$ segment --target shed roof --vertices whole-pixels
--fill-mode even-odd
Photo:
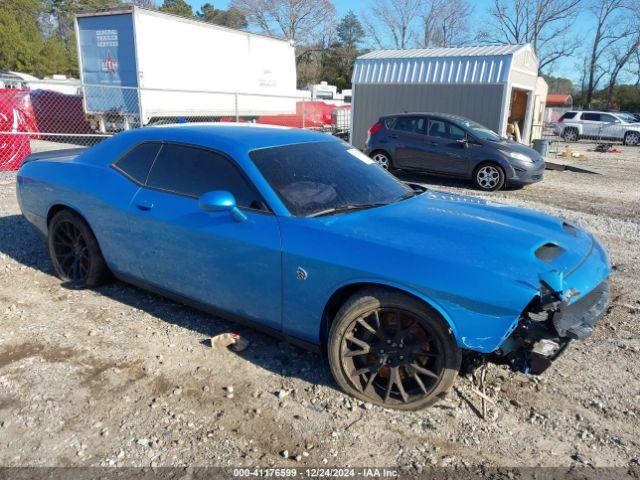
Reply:
[[[573,102],[572,96],[569,94],[548,94],[546,100],[546,105],[550,107],[556,106],[557,107],[568,106],[572,106]]]
[[[399,83],[507,83],[512,57],[522,51],[527,51],[533,56],[532,47],[528,44],[522,45],[494,45],[442,48],[391,50],[378,50],[359,56],[355,62],[352,83],[376,83],[380,84]]]
[[[378,50],[366,53],[358,57],[358,60],[401,58],[423,58],[446,57],[458,57],[462,56],[466,57],[477,56],[511,55],[527,46],[526,44],[504,45],[494,45],[432,48],[418,49],[386,50]]]

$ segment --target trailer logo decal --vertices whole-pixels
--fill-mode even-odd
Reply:
[[[116,74],[118,66],[118,64],[117,60],[113,56],[109,50],[107,53],[107,57],[106,59],[102,61],[102,71],[107,73]]]

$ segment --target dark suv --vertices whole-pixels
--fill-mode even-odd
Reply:
[[[386,169],[397,169],[418,171],[462,178],[471,179],[479,189],[489,191],[498,190],[506,184],[526,184],[542,181],[545,163],[538,152],[524,145],[504,138],[487,128],[471,120],[456,115],[426,113],[409,113],[384,116],[370,128],[365,151],[373,160]]]

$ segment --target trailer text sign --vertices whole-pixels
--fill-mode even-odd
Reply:
[[[120,14],[82,17],[78,18],[78,33],[79,37],[82,81],[87,85],[84,90],[87,113],[102,113],[109,112],[129,114],[138,113],[138,93],[134,88],[138,86],[137,77],[132,14]],[[116,88],[118,87],[135,87],[133,88]]]

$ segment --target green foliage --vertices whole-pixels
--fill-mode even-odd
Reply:
[[[612,100],[610,104],[607,103],[608,95],[607,88],[594,92],[591,104],[591,108],[596,109],[601,109],[605,108],[618,109],[622,111],[640,112],[640,89],[637,85],[616,85],[613,90]],[[574,106],[579,107],[586,107],[586,95],[584,91],[574,96]]]
[[[39,0],[4,0],[0,13],[0,68],[8,70],[31,72],[36,70],[41,58],[40,54],[44,41],[43,37],[38,27],[38,19],[41,9]]]
[[[161,11],[185,17],[193,17],[193,11],[191,6],[184,0],[164,0],[163,5],[158,9]]]
[[[346,15],[342,18],[337,27],[337,33],[342,45],[346,47],[355,48],[362,42],[365,36],[365,31],[360,21],[356,15],[352,10],[349,10]]]
[[[561,77],[556,77],[543,75],[543,77],[547,83],[549,88],[549,93],[554,94],[554,93],[567,94],[573,94],[576,90],[573,82],[569,79]]]
[[[48,15],[49,26],[56,30],[60,36],[66,41],[72,40],[73,35],[73,26],[75,14],[82,11],[96,10],[114,7],[123,3],[119,0],[42,0],[45,15]]]
[[[227,10],[216,9],[211,3],[206,3],[202,5],[201,10],[196,13],[196,17],[206,22],[236,29],[245,29],[249,26],[245,15],[238,9],[232,6]]]

